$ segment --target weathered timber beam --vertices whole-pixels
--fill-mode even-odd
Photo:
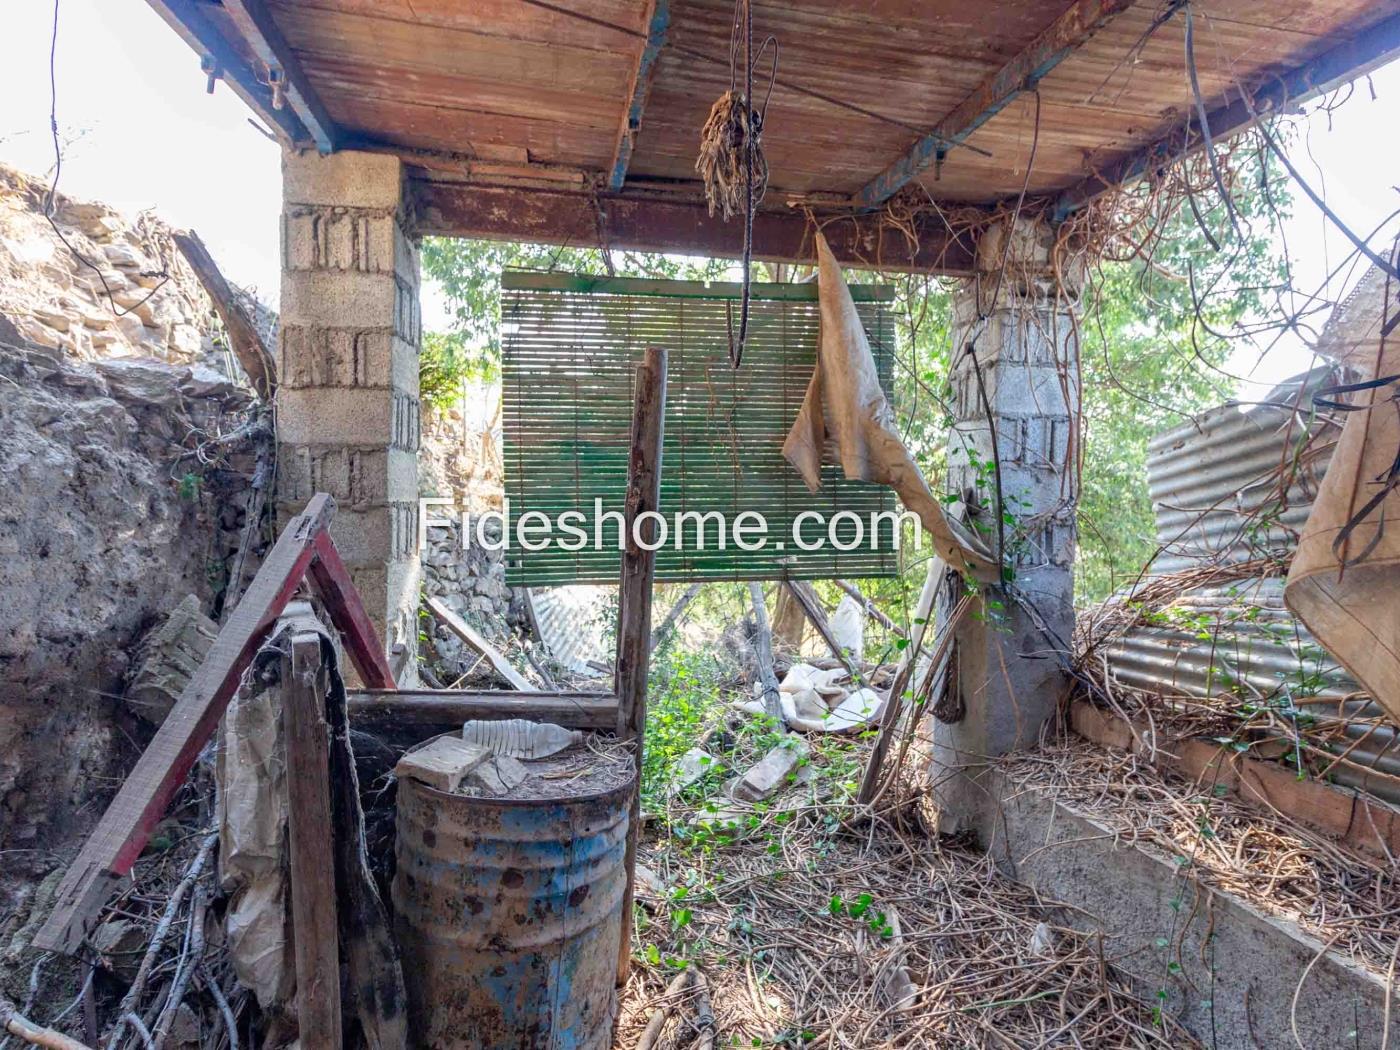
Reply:
[[[613,192],[621,191],[625,182],[628,168],[657,69],[659,57],[666,41],[670,23],[669,0],[650,0],[647,22],[648,27],[646,37],[642,44],[628,94],[627,106],[622,116],[608,179],[608,189]]]
[[[1270,117],[1330,91],[1400,56],[1400,15],[1394,15],[1291,71],[1262,81],[1247,98],[1238,87],[1235,99],[1207,114],[1211,136],[1217,142],[1246,130],[1256,119]],[[1205,143],[1195,122],[1189,117],[1166,138],[1117,160],[1061,193],[1054,204],[1053,217],[1059,222],[1105,192],[1164,169],[1201,149]]]
[[[311,142],[311,137],[292,109],[275,107],[271,87],[260,82],[245,60],[203,12],[197,0],[146,0],[150,6],[201,58],[211,64],[210,76],[215,75],[227,82],[232,89],[286,145],[296,146]]]
[[[643,769],[655,559],[656,513],[658,508],[663,460],[668,350],[649,346],[636,370],[624,511],[625,550],[622,554],[619,593],[615,679],[618,698],[617,732],[620,740],[633,742],[636,776],[631,794],[624,860],[626,876],[621,915],[617,984],[621,986],[629,976],[638,843],[641,819],[641,773]]]
[[[271,402],[276,392],[276,367],[274,354],[266,344],[254,320],[225,278],[200,238],[191,230],[174,234],[173,238],[211,300],[227,331],[233,352],[258,395]]]
[[[606,693],[566,692],[533,692],[438,690],[348,690],[348,706],[352,727],[381,736],[395,745],[409,746],[444,732],[458,731],[467,720],[501,720],[520,718],[554,723],[571,729],[612,731],[616,728],[618,704],[616,696]]]
[[[981,84],[936,126],[855,195],[854,203],[863,208],[877,207],[955,147],[963,144],[971,135],[1026,90],[1032,90],[1037,83],[1120,13],[1132,5],[1134,0],[1077,0],[1031,43]]]
[[[224,8],[257,57],[267,68],[269,81],[274,85],[272,102],[277,109],[284,98],[314,139],[319,153],[328,154],[338,147],[338,132],[329,115],[320,101],[293,50],[261,0],[222,0]]]
[[[703,203],[635,196],[602,194],[597,198],[560,190],[447,183],[413,180],[411,190],[418,234],[601,247],[600,226],[610,248],[737,258],[742,254],[742,224],[709,216]],[[931,213],[916,222],[917,245],[877,215],[843,215],[827,223],[823,230],[839,262],[848,267],[952,275],[972,274],[975,239],[969,233],[957,235]],[[814,254],[812,232],[804,215],[795,209],[758,212],[754,228],[755,258],[767,262],[810,262]]]

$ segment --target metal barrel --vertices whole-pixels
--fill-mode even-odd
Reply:
[[[615,986],[625,879],[624,857],[631,783],[599,794],[556,800],[483,799],[444,793],[405,777],[398,783],[397,866],[391,892],[409,1000],[412,1045],[440,1050],[601,1050],[609,1047],[617,1005]]]

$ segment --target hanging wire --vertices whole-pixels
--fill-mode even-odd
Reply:
[[[115,303],[111,289],[102,270],[72,243],[54,219],[54,203],[62,171],[63,157],[56,114],[56,54],[59,20],[60,0],[54,0],[52,28],[49,53],[50,127],[55,157],[54,175],[44,199],[43,214],[57,237],[77,260],[96,274],[111,309],[118,316],[125,316],[137,310],[152,298],[171,278],[167,268],[156,271],[142,271],[141,276],[161,278],[140,301],[127,308],[121,308]]]

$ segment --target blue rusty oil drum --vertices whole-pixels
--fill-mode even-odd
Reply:
[[[405,777],[398,783],[397,864],[391,896],[409,1000],[410,1039],[414,1046],[439,1050],[607,1050],[617,1009],[615,985],[620,940],[631,763],[626,783],[601,793],[553,800],[489,799],[444,793]]]

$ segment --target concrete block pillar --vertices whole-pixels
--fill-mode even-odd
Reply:
[[[417,538],[417,457],[420,435],[418,359],[420,346],[419,250],[405,228],[402,162],[394,156],[349,151],[323,156],[311,151],[283,153],[282,277],[277,410],[279,520],[298,512],[315,491],[327,491],[339,505],[331,532],[370,614],[385,639],[391,665],[402,685],[416,682],[416,613],[419,585]]]
[[[985,775],[989,758],[1035,745],[1069,684],[1048,640],[1009,590],[1031,602],[1046,625],[1068,644],[1073,626],[1073,560],[1077,537],[1078,353],[1073,316],[1078,290],[1050,265],[1054,231],[1043,221],[1022,220],[1014,230],[1006,220],[990,228],[978,242],[978,274],[955,292],[951,372],[954,422],[949,437],[949,491],[961,494],[970,520],[991,548],[998,544],[998,517],[1011,578],[1005,587],[987,587],[955,635],[955,655],[941,695],[935,693],[931,727],[934,792],[943,831],[971,830],[980,835],[992,817]],[[995,427],[1003,505],[998,506],[991,427]]]

